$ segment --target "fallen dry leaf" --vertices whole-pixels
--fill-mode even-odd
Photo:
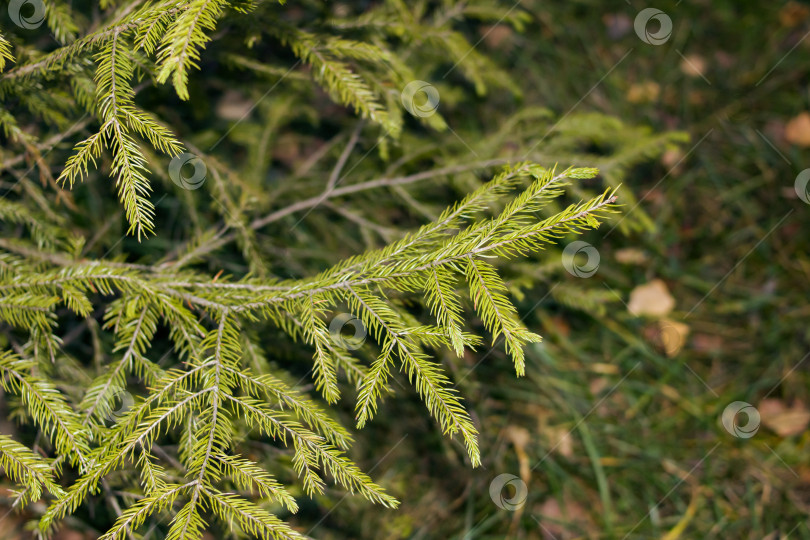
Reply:
[[[810,9],[806,6],[794,1],[791,1],[782,7],[779,13],[779,18],[780,22],[784,27],[791,28],[796,26],[803,22],[810,14]]]
[[[801,433],[805,430],[810,422],[810,413],[802,402],[797,401],[789,408],[781,399],[769,398],[761,401],[757,408],[763,425],[781,437],[787,437]]]
[[[562,535],[566,533],[566,529],[562,526],[563,516],[562,510],[557,500],[552,497],[544,502],[540,508],[541,519],[540,524],[544,540],[554,540],[559,539]]]
[[[773,143],[775,146],[780,147],[785,146],[786,142],[785,138],[786,124],[782,119],[774,118],[767,121],[766,122],[762,131],[769,141]]]
[[[804,465],[798,465],[795,469],[799,476],[800,482],[804,485],[810,485],[810,466]]]
[[[619,373],[619,369],[617,365],[608,363],[592,363],[587,366],[591,372],[606,375],[604,374],[615,375]]]
[[[648,259],[647,255],[642,250],[635,248],[623,248],[615,251],[615,257],[618,262],[622,264],[640,265],[645,263]]]
[[[623,37],[633,29],[633,22],[627,14],[621,13],[616,14],[607,14],[603,15],[602,20],[606,27],[609,38],[613,40],[617,40]]]
[[[640,316],[663,317],[670,313],[675,306],[675,301],[669,292],[665,283],[659,279],[654,279],[648,283],[638,286],[631,292],[628,307],[629,312],[636,316]]]
[[[573,438],[570,429],[563,426],[548,426],[545,430],[545,435],[551,450],[552,451],[564,457],[572,457],[574,453],[573,450]]]
[[[719,336],[702,333],[700,334],[695,334],[692,340],[692,345],[694,349],[703,352],[718,352],[724,349],[724,340]]]
[[[598,397],[608,386],[610,382],[609,378],[602,377],[594,379],[589,383],[589,391],[593,397]]]
[[[787,123],[785,129],[785,139],[790,143],[799,146],[806,147],[810,147],[810,113],[805,111],[796,116]]]
[[[518,459],[520,471],[520,476],[524,483],[528,485],[530,481],[531,471],[529,465],[529,459],[525,449],[529,443],[531,438],[528,430],[522,427],[514,425],[509,425],[505,431],[506,437],[512,442]]]
[[[562,506],[555,497],[548,499],[539,507],[540,521],[543,540],[565,540],[582,537],[582,532],[591,529],[591,523],[587,512],[583,506],[569,497],[564,495]]]
[[[556,332],[560,335],[564,337],[568,337],[570,333],[570,326],[564,317],[558,315],[551,318],[550,322],[552,323]]]
[[[669,174],[677,176],[684,168],[684,160],[685,154],[680,148],[670,148],[665,151],[661,158],[661,162],[667,169]]]
[[[724,51],[716,51],[715,54],[715,60],[718,65],[722,68],[727,69],[733,67],[736,62],[736,57]]]
[[[659,84],[653,81],[644,81],[646,82],[632,84],[628,90],[627,95],[627,100],[632,103],[642,103],[651,102],[657,100],[660,94],[660,88]]]
[[[514,445],[524,451],[530,440],[530,435],[527,429],[515,425],[511,425],[506,428],[505,433],[507,437]]]
[[[664,396],[670,399],[671,401],[676,403],[682,400],[681,394],[673,387],[669,385],[664,384],[659,386],[659,392]]]
[[[653,188],[642,191],[641,195],[641,199],[649,202],[653,206],[661,206],[667,202],[667,198],[663,191],[654,187]]]
[[[707,70],[707,62],[701,55],[691,54],[682,58],[680,66],[681,71],[686,75],[693,78],[700,77],[704,77]]]
[[[700,90],[693,90],[687,93],[687,98],[690,104],[695,105],[702,105],[706,103],[706,93]]]
[[[659,327],[660,341],[661,346],[669,358],[677,355],[686,342],[690,329],[688,325],[684,323],[667,319],[663,319],[658,322]]]
[[[229,89],[224,94],[217,104],[216,109],[217,114],[223,119],[237,121],[242,119],[249,114],[254,106],[253,101],[247,98],[242,94],[235,90]]]
[[[513,36],[514,32],[511,27],[505,24],[497,24],[490,26],[483,26],[480,31],[483,39],[487,45],[493,48],[497,48],[503,44],[507,40]]]

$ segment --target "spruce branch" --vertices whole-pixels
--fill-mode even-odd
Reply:
[[[16,494],[14,506],[23,507],[27,504],[40,498],[44,489],[56,497],[63,495],[63,490],[56,482],[51,465],[47,460],[36,454],[26,447],[4,435],[0,435],[0,466],[9,478],[24,488]]]
[[[471,161],[459,140],[405,133],[409,122],[439,133],[449,125],[440,114],[412,120],[403,115],[399,92],[411,81],[429,77],[450,60],[480,96],[500,87],[517,97],[519,88],[453,26],[460,16],[521,25],[521,15],[501,14],[479,2],[430,9],[383,1],[352,20],[339,17],[291,28],[300,15],[268,2],[212,0],[102,1],[92,22],[76,15],[63,0],[48,1],[47,25],[58,42],[51,52],[40,52],[12,27],[0,37],[0,96],[11,105],[0,111],[0,128],[11,145],[0,166],[11,179],[0,199],[0,222],[7,233],[0,241],[0,319],[10,350],[0,352],[0,385],[12,398],[14,419],[32,422],[39,434],[32,448],[0,434],[0,467],[22,489],[15,495],[20,506],[44,498],[48,505],[38,524],[41,537],[52,535],[61,521],[106,499],[111,511],[103,540],[134,538],[158,523],[169,539],[199,539],[209,527],[230,530],[235,537],[300,538],[298,507],[345,491],[387,508],[397,508],[398,499],[353,461],[352,408],[357,429],[383,418],[382,399],[391,407],[406,377],[439,431],[456,442],[474,467],[483,462],[474,408],[454,386],[453,363],[485,342],[503,343],[519,377],[531,369],[523,348],[541,337],[526,328],[509,293],[517,284],[505,280],[504,261],[547,250],[567,237],[593,229],[612,211],[623,171],[674,141],[574,114],[562,119],[544,149],[518,161],[550,114],[530,107],[504,119],[494,133],[475,133],[475,148],[501,157]],[[219,76],[234,68],[246,82],[239,121],[205,130],[182,121],[214,78],[216,110],[233,104],[232,90]],[[186,149],[201,158],[209,172],[203,191],[178,193],[158,161]],[[358,350],[342,349],[329,322],[345,309],[355,313],[370,336]],[[551,292],[560,301],[598,314],[607,297],[563,284]],[[608,190],[599,194],[581,180],[596,176],[593,168],[548,169],[534,162],[599,163]],[[144,240],[166,221],[168,231],[137,246],[110,242],[121,206],[128,233]],[[580,150],[620,130],[624,139],[615,155],[595,156]],[[441,83],[443,114],[467,105],[449,78]],[[109,167],[118,198],[108,204],[97,190],[98,167]],[[284,230],[297,216],[324,204],[330,221],[314,213],[302,226]],[[461,199],[442,211],[431,189],[438,186]],[[57,185],[86,184],[71,197],[48,198]],[[400,232],[387,210],[396,204],[413,230]],[[168,213],[157,214],[151,195],[166,188]],[[333,220],[360,227],[363,239],[349,238]],[[117,395],[132,398],[127,411],[113,411]],[[367,248],[340,261],[339,255],[363,243]],[[322,122],[324,101],[335,118]],[[282,156],[280,141],[296,150]],[[287,176],[278,186],[267,174]],[[299,130],[302,120],[318,130]]]

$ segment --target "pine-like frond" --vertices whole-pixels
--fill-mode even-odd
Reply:
[[[350,289],[350,303],[356,311],[362,313],[367,326],[375,331],[375,338],[383,343],[383,351],[361,384],[357,407],[358,427],[362,427],[376,410],[376,403],[389,377],[388,365],[393,361],[394,355],[399,357],[405,370],[431,413],[442,426],[443,434],[461,433],[473,464],[478,465],[480,460],[476,437],[477,433],[467,412],[461,404],[454,390],[449,387],[448,380],[441,372],[437,365],[419,350],[411,335],[420,335],[420,328],[404,328],[391,308],[377,297],[361,290]]]
[[[122,38],[116,35],[96,57],[100,60],[96,77],[101,118],[106,121],[101,130],[110,146],[113,154],[112,172],[115,177],[120,199],[124,205],[131,230],[136,230],[138,237],[153,232],[154,208],[148,197],[151,190],[146,174],[148,172],[145,161],[135,140],[129,133],[123,122],[124,109],[132,100],[134,93],[129,83],[134,70],[134,65],[128,56]]]
[[[433,268],[428,271],[425,281],[426,300],[440,327],[447,329],[449,339],[456,354],[462,356],[465,344],[461,327],[463,322],[462,315],[462,308],[459,301],[459,296],[455,290],[453,277],[450,269],[441,269]]]
[[[525,329],[518,319],[515,308],[504,294],[507,289],[492,265],[480,260],[470,257],[467,262],[466,273],[472,298],[476,309],[488,330],[492,333],[493,344],[498,337],[503,336],[506,350],[514,359],[516,371],[519,377],[525,374],[523,347],[524,343],[541,341],[541,337]]]
[[[59,181],[68,183],[72,186],[77,179],[81,180],[88,172],[88,163],[95,165],[104,147],[109,147],[113,155],[111,171],[116,180],[118,195],[125,208],[127,221],[130,225],[130,232],[134,232],[138,238],[153,233],[154,208],[149,199],[151,188],[144,154],[131,132],[137,133],[148,140],[159,151],[173,155],[180,151],[181,147],[169,130],[135,107],[133,102],[134,92],[131,83],[135,68],[135,60],[124,35],[116,32],[94,57],[98,63],[95,79],[100,121],[104,122],[99,131],[78,144],[59,177]]]
[[[335,403],[339,398],[339,394],[335,364],[330,345],[330,337],[325,323],[322,317],[324,310],[316,308],[316,300],[311,297],[303,303],[303,309],[301,313],[302,329],[305,339],[315,347],[314,362],[315,387],[329,403]]]
[[[338,366],[355,371],[358,380],[357,423],[361,427],[373,417],[383,394],[389,394],[393,366],[404,371],[444,433],[461,436],[473,465],[480,463],[476,429],[456,390],[440,365],[429,357],[425,349],[451,348],[458,352],[479,342],[465,327],[463,291],[456,289],[455,276],[465,275],[474,307],[495,342],[502,338],[519,374],[523,374],[523,345],[540,338],[523,327],[495,266],[486,261],[487,256],[513,257],[537,250],[567,234],[598,226],[597,217],[609,211],[614,198],[609,192],[540,220],[535,213],[561,194],[568,180],[594,176],[593,169],[570,169],[560,173],[527,163],[511,166],[439,216],[436,221],[381,250],[347,260],[314,277],[300,280],[207,280],[193,272],[174,273],[112,263],[71,261],[53,270],[46,265],[24,276],[11,275],[0,282],[0,291],[15,300],[13,316],[32,323],[23,306],[47,298],[46,313],[61,299],[78,313],[89,314],[89,294],[123,295],[109,305],[104,326],[114,334],[116,359],[98,374],[82,401],[83,419],[51,399],[48,407],[61,411],[53,420],[39,407],[37,422],[51,430],[61,451],[68,452],[67,438],[93,432],[98,449],[82,448],[83,474],[48,510],[39,525],[45,533],[95,491],[109,474],[134,461],[147,495],[133,510],[124,513],[111,535],[121,535],[142,525],[149,515],[165,512],[182,495],[185,500],[172,521],[169,537],[192,536],[203,530],[211,498],[222,481],[231,481],[242,491],[256,491],[293,509],[298,506],[285,489],[255,463],[235,456],[237,426],[244,426],[293,450],[292,465],[309,495],[326,491],[322,473],[328,474],[342,487],[388,507],[398,503],[341,453],[352,442],[348,431],[311,400],[266,371],[266,354],[242,329],[243,322],[271,321],[292,337],[313,344],[316,383],[327,399],[336,398]],[[346,303],[381,349],[370,368],[356,367],[345,353],[339,353],[325,323],[330,311]],[[179,456],[185,484],[172,484],[150,456],[164,433],[182,430]],[[147,355],[161,320],[169,324],[179,353],[188,358],[183,369],[158,369]],[[106,427],[113,398],[127,386],[127,375],[149,383],[148,393]],[[388,297],[425,293],[424,303],[435,319],[436,326],[426,326]],[[219,508],[242,527],[271,534],[276,521],[240,521],[241,503],[220,496]],[[528,181],[528,186],[491,218],[476,219],[509,191]],[[217,323],[206,332],[196,312]]]
[[[223,476],[230,478],[240,490],[250,493],[255,490],[263,498],[271,498],[281,503],[293,513],[297,512],[298,506],[291,494],[266,471],[256,463],[238,456],[231,456],[223,454],[218,454],[216,459],[223,465]]]
[[[237,527],[243,531],[265,540],[302,540],[308,537],[297,532],[275,516],[249,501],[234,494],[220,492],[214,489],[205,488],[205,496],[209,500],[214,513],[232,530]]]
[[[210,39],[208,33],[215,28],[217,19],[228,4],[222,0],[192,0],[185,5],[182,13],[169,25],[161,40],[161,46],[158,52],[159,70],[157,77],[158,82],[164,83],[171,77],[177,95],[184,100],[188,100],[188,70],[199,69],[200,51]],[[159,29],[166,22],[159,16],[150,23],[155,26],[148,27],[142,35],[142,39],[148,49],[156,27]]]
[[[321,434],[331,443],[341,448],[347,448],[352,439],[351,434],[341,425],[325,413],[318,404],[293,390],[281,380],[269,374],[258,375],[248,370],[238,370],[231,368],[226,368],[235,379],[237,385],[248,395],[265,401],[275,401],[281,410],[288,409],[313,430]]]
[[[178,497],[190,487],[186,484],[167,484],[154,490],[148,495],[142,498],[123,512],[111,529],[101,536],[99,540],[122,540],[142,526],[146,519],[154,514],[164,512],[170,509]]]
[[[0,166],[12,178],[0,199],[0,221],[10,234],[0,240],[0,315],[12,352],[0,352],[0,380],[15,420],[32,422],[40,433],[34,451],[0,434],[0,467],[23,489],[17,495],[23,504],[47,497],[49,505],[37,524],[45,538],[67,517],[104,500],[118,517],[102,539],[134,538],[156,524],[173,540],[200,538],[215,519],[235,537],[304,538],[284,518],[306,503],[298,499],[344,491],[393,509],[399,501],[348,457],[353,441],[344,409],[331,406],[354,395],[355,425],[365,427],[406,377],[443,433],[462,443],[474,467],[481,463],[476,425],[453,381],[447,351],[460,355],[484,342],[503,343],[519,375],[524,375],[523,346],[541,338],[525,327],[508,292],[527,284],[504,280],[499,261],[543,250],[567,236],[595,228],[612,207],[616,191],[596,194],[587,182],[597,171],[589,168],[554,169],[515,160],[553,120],[549,112],[530,107],[504,119],[496,133],[467,137],[467,126],[422,148],[416,137],[406,133],[401,91],[411,81],[435,80],[442,109],[412,120],[439,132],[466,105],[452,79],[466,79],[479,95],[503,88],[511,100],[520,88],[457,28],[459,17],[522,26],[527,15],[475,0],[457,7],[379,1],[357,16],[341,16],[345,6],[329,7],[326,21],[308,21],[271,3],[246,0],[102,0],[91,22],[62,0],[47,0],[46,23],[57,42],[45,53],[13,27],[0,42],[1,131],[10,145]],[[525,159],[601,164],[605,183],[615,189],[629,166],[659,153],[675,139],[573,113],[562,118],[538,150]],[[206,162],[206,191],[177,193],[158,159],[184,150],[165,120],[185,117],[210,77],[237,68],[247,90],[242,97],[232,87],[211,109],[238,105],[235,124],[205,129],[180,124],[188,149]],[[298,273],[292,254],[260,229],[324,205],[360,226],[358,238],[317,243]],[[71,197],[59,192],[59,208],[50,203],[48,192],[62,184],[94,179],[100,165],[109,165],[129,231],[140,239],[155,232],[155,221],[170,223],[170,235],[137,246],[105,243],[116,231],[116,217],[94,213],[108,208],[91,181]],[[326,143],[307,131],[286,142],[289,124],[320,123],[324,105],[335,116],[354,113],[362,119],[342,153],[343,131]],[[400,236],[375,222],[389,207],[361,202],[377,188],[403,198],[403,223],[426,217],[422,226]],[[556,300],[598,314],[608,296],[594,291],[578,296],[564,283],[550,292]],[[411,184],[440,179],[462,199],[444,211]],[[351,311],[366,344],[346,348],[330,323],[343,311]],[[287,235],[310,240],[332,226],[314,215]],[[616,141],[617,152],[596,157],[580,149]],[[290,168],[295,186],[277,185],[269,175]],[[159,216],[151,195],[165,187],[172,189]],[[465,155],[496,148],[499,157],[474,163]],[[332,256],[344,249],[359,253],[335,264]],[[241,45],[233,50],[202,51],[225,43]],[[290,156],[279,156],[283,141],[295,148]],[[75,147],[62,168],[63,152],[67,143]],[[247,165],[220,156],[226,148]],[[192,239],[174,247],[175,233]],[[309,156],[299,151],[323,145]],[[157,265],[148,257],[159,249]],[[269,450],[266,459],[253,445]],[[65,463],[74,467],[60,478]]]
[[[12,51],[11,44],[0,33],[0,73],[4,70],[7,62],[14,62],[15,60]]]
[[[44,489],[57,497],[63,494],[62,488],[57,484],[53,473],[52,464],[41,456],[36,454],[26,447],[4,435],[0,435],[0,466],[8,477],[22,487],[17,496],[20,506],[24,506],[30,502],[38,500],[42,495]]]
[[[74,16],[71,12],[70,5],[59,0],[49,0],[46,4],[45,17],[49,30],[60,43],[67,43],[76,39],[79,29],[74,20]]]
[[[390,115],[368,83],[346,62],[339,57],[356,58],[362,56],[366,61],[385,62],[387,58],[386,52],[371,45],[345,40],[333,40],[323,43],[313,34],[299,30],[285,29],[275,29],[280,39],[291,48],[296,55],[312,68],[313,77],[337,101],[345,105],[353,107],[361,116],[381,125],[391,137],[398,137],[401,126]],[[331,43],[337,44],[334,50],[330,47]]]
[[[80,464],[82,469],[86,468],[90,451],[87,441],[87,432],[82,426],[78,416],[72,409],[63,395],[51,384],[36,376],[33,371],[36,363],[21,358],[17,355],[8,351],[0,353],[0,383],[5,391],[20,396],[28,414],[50,439],[59,453],[69,458],[72,465]]]

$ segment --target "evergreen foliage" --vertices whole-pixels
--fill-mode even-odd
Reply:
[[[519,377],[525,373],[523,346],[542,338],[525,327],[509,294],[520,291],[504,277],[504,262],[524,258],[599,225],[614,209],[615,200],[634,201],[618,184],[629,167],[682,139],[678,134],[655,135],[600,116],[565,116],[555,122],[549,111],[519,107],[520,87],[466,37],[457,21],[502,21],[521,31],[527,15],[476,2],[432,8],[390,0],[361,13],[304,2],[299,8],[271,3],[215,0],[106,2],[91,17],[56,0],[47,0],[47,18],[39,33],[6,25],[0,43],[4,176],[10,177],[0,200],[0,320],[3,324],[2,385],[15,420],[31,423],[35,436],[27,446],[0,435],[0,466],[19,487],[18,507],[44,498],[48,505],[35,527],[48,538],[67,517],[107,504],[116,518],[101,538],[134,538],[152,525],[172,540],[199,538],[210,526],[262,538],[305,538],[290,520],[304,498],[324,495],[331,485],[391,509],[399,502],[349,458],[353,438],[336,405],[350,397],[358,429],[380,416],[382,400],[395,392],[401,371],[443,433],[464,445],[471,466],[481,463],[476,424],[447,370],[446,351],[460,357],[484,344],[504,347]],[[495,130],[468,125],[452,130],[442,112],[412,119],[401,103],[401,89],[410,81],[430,78],[449,61],[460,73],[437,85],[448,112],[491,99],[516,109]],[[308,124],[336,134],[276,180],[282,159],[273,155],[274,145]],[[212,113],[209,98],[237,80],[253,103],[232,125],[193,127]],[[186,191],[168,181],[165,162],[187,151],[200,157],[207,171],[203,191]],[[360,350],[346,349],[329,324],[346,309],[358,317],[370,338]],[[409,232],[359,212],[370,192],[381,193],[381,209],[399,208]],[[433,189],[467,193],[443,212],[419,184],[433,179]],[[124,241],[116,235],[117,207],[104,199],[107,170],[123,211]],[[598,292],[567,296],[584,309],[600,309],[608,299]],[[294,251],[308,245],[315,252],[275,263],[286,234]],[[290,383],[300,370],[303,351],[313,392]],[[620,224],[623,229],[649,226],[641,211]],[[340,228],[316,220],[323,211],[339,214]],[[267,241],[258,231],[276,226],[279,241]],[[611,150],[600,155],[586,148],[610,140]],[[597,169],[598,165],[607,187],[594,188]],[[42,50],[46,32],[60,43]],[[318,86],[337,104],[324,105]],[[171,107],[182,107],[190,121],[179,118]],[[418,133],[434,136],[426,148]],[[478,97],[463,97],[467,83]],[[488,159],[469,161],[469,151]]]

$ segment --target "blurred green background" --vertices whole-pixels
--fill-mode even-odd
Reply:
[[[796,2],[685,1],[648,3],[634,2],[520,2],[515,6],[533,17],[522,34],[501,23],[476,29],[482,44],[521,84],[525,103],[548,108],[565,121],[593,111],[659,132],[688,132],[690,140],[629,172],[622,186],[639,200],[621,209],[629,221],[641,211],[651,216],[651,228],[623,233],[609,224],[583,238],[599,249],[600,266],[591,278],[552,279],[531,291],[520,305],[527,324],[546,338],[528,351],[527,377],[516,381],[501,350],[472,356],[454,372],[482,427],[483,467],[471,472],[455,452],[436,452],[440,439],[423,435],[427,420],[400,402],[388,401],[384,411],[400,421],[370,426],[366,461],[405,495],[398,513],[364,512],[362,503],[348,500],[322,523],[323,531],[336,524],[332,538],[515,538],[538,539],[603,538],[726,538],[755,539],[810,538],[810,435],[808,431],[808,320],[810,213],[807,195],[794,186],[798,173],[807,168],[810,143],[810,5]],[[646,7],[659,8],[672,22],[672,35],[661,45],[645,44],[633,28],[634,18]],[[750,438],[733,436],[720,424],[723,411],[736,400],[752,404],[759,414],[758,431]],[[523,480],[527,488],[524,501],[517,481],[503,487],[504,510],[489,496],[491,482],[505,472]],[[585,282],[604,310],[587,305],[579,282]],[[548,293],[550,289],[573,285],[570,298]],[[649,315],[636,316],[627,308],[633,296],[636,310],[649,308]],[[464,117],[448,122],[464,138]],[[620,145],[624,129],[602,142]],[[660,31],[653,20],[647,30]]]

